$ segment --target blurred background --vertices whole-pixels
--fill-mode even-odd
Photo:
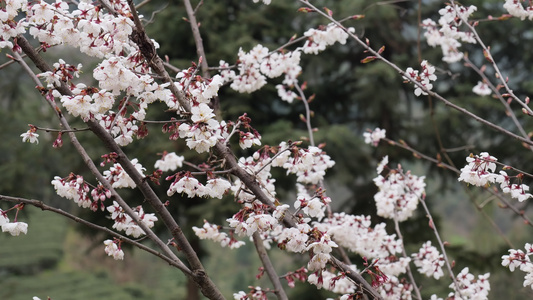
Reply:
[[[414,97],[412,85],[403,83],[400,75],[379,61],[361,65],[360,60],[367,56],[355,42],[349,40],[346,45],[335,45],[318,55],[302,55],[303,72],[299,81],[308,83],[307,95],[317,94],[310,106],[314,113],[313,126],[319,128],[314,141],[327,144],[324,149],[337,163],[327,176],[326,187],[334,209],[354,214],[371,214],[374,223],[387,222],[376,216],[373,196],[377,190],[372,181],[377,163],[387,154],[392,166],[400,163],[415,174],[427,176],[427,201],[444,239],[450,243],[448,250],[457,273],[467,265],[474,274],[491,273],[491,299],[524,299],[533,297],[532,289],[522,287],[523,275],[501,267],[501,257],[510,248],[522,248],[525,242],[531,242],[532,227],[481,189],[457,182],[457,175],[416,158],[409,152],[382,143],[377,149],[364,144],[362,136],[366,129],[385,128],[390,139],[401,140],[432,157],[449,157],[449,162],[462,169],[469,153],[487,151],[504,163],[528,171],[532,169],[533,155],[517,141],[499,134],[427,97]],[[126,247],[123,263],[106,257],[102,243],[107,237],[51,213],[26,206],[18,220],[30,223],[27,236],[12,237],[0,234],[0,299],[27,300],[34,296],[56,300],[75,299],[202,299],[195,288],[182,274],[147,254]],[[22,143],[20,136],[32,124],[42,127],[59,128],[57,120],[20,67],[14,64],[0,70],[0,194],[37,199],[103,225],[112,225],[106,213],[81,210],[73,203],[56,195],[50,182],[54,176],[66,177],[71,172],[84,175],[86,180],[95,182],[66,138],[62,149],[51,148],[56,134],[40,132],[39,145]],[[338,19],[357,14],[365,15],[364,19],[346,21],[344,25],[355,28],[357,34],[368,38],[375,49],[385,45],[384,56],[403,69],[420,67],[420,56],[438,68],[435,90],[451,101],[511,131],[517,131],[498,99],[476,96],[471,89],[481,78],[460,63],[443,63],[441,49],[428,47],[418,31],[420,21],[426,18],[438,19],[442,1],[319,0],[312,2],[318,7],[328,6]],[[311,27],[328,24],[314,13],[297,13],[297,1],[274,1],[270,6],[255,4],[251,1],[228,0],[224,1],[204,1],[197,14],[210,66],[217,66],[221,59],[233,64],[241,47],[247,52],[259,43],[273,50]],[[248,291],[248,286],[270,286],[266,279],[256,280],[259,265],[252,245],[231,251],[208,241],[197,241],[190,227],[203,225],[203,219],[222,225],[239,207],[230,199],[190,199],[166,196],[167,182],[155,188],[164,201],[169,200],[171,210],[201,256],[209,274],[229,299],[238,290]],[[500,17],[504,12],[502,0],[472,0],[467,3],[479,7],[472,19],[479,19],[478,33],[491,48],[495,59],[516,95],[523,99],[533,93],[532,58],[533,34],[529,20],[486,21],[487,16]],[[275,87],[282,79],[276,79],[254,94],[239,94],[224,86],[219,94],[222,119],[235,120],[246,111],[253,125],[262,135],[262,144],[275,145],[288,140],[305,140],[306,130],[298,115],[305,112],[302,102],[286,103],[279,99]],[[184,8],[179,2],[153,0],[140,9],[145,18],[148,35],[160,43],[159,55],[168,56],[170,64],[185,69],[198,59]],[[208,157],[191,153],[182,141],[169,141],[159,125],[148,125],[149,136],[124,148],[130,158],[138,158],[151,174],[158,153],[174,151],[190,162],[199,164]],[[408,252],[417,251],[425,240],[434,240],[423,212],[419,211],[414,218],[400,225]],[[56,47],[43,54],[51,64],[61,57],[69,64],[83,63],[85,72],[80,80],[95,85],[91,70],[97,63],[69,48]],[[306,258],[287,255],[274,246],[270,252],[280,275],[306,265]],[[285,176],[284,170],[274,170],[280,202],[293,203],[295,178]],[[298,282],[295,288],[287,290],[291,299],[324,299],[335,295]],[[425,299],[435,292],[444,298],[450,291],[446,280],[438,281],[417,276]],[[106,150],[88,131],[76,134],[97,164]],[[462,49],[478,67],[486,62],[478,45],[464,45]],[[173,116],[157,103],[148,110],[148,120],[165,120]],[[137,191],[121,190],[121,195],[133,205],[142,204],[142,197]],[[512,105],[526,131],[532,130],[532,120],[522,116],[518,105]],[[528,203],[510,201],[527,215],[532,215]],[[247,156],[257,149],[242,151],[237,145],[234,149],[238,155]],[[83,128],[84,124],[71,117],[72,127]],[[162,228],[157,228],[163,237],[169,236]],[[487,66],[487,75],[495,73]]]

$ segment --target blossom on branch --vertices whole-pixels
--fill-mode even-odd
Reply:
[[[308,30],[303,34],[308,38],[306,42],[302,48],[304,53],[309,54],[317,54],[322,51],[328,46],[330,46],[338,42],[341,44],[345,44],[349,36],[347,32],[336,24],[330,23],[323,29],[315,29],[313,28]],[[351,27],[346,30],[351,33],[355,32],[355,28]]]
[[[425,193],[425,176],[420,177],[413,175],[409,171],[405,173],[401,170],[392,170],[384,178],[381,174],[373,180],[379,190],[373,197],[376,202],[377,212],[378,215],[386,218],[395,219],[398,221],[404,221],[411,217],[419,202]]]
[[[27,232],[28,224],[23,222],[15,222],[11,223],[6,223],[1,226],[2,228],[2,232],[8,232],[13,236],[18,236],[21,234],[19,233],[27,234]]]
[[[33,129],[29,129],[28,131],[20,135],[22,137],[22,141],[25,142],[35,143],[38,144],[39,142],[38,140],[39,134],[35,133],[35,130]]]
[[[375,147],[377,146],[380,140],[386,137],[386,130],[384,129],[376,128],[372,131],[363,133],[363,135],[365,139],[365,143],[373,145]]]
[[[111,183],[113,188],[134,188],[137,186],[133,180],[126,172],[119,163],[115,163],[110,169],[103,172],[104,177]],[[139,174],[144,177],[143,173],[146,169],[139,163],[138,164],[138,159],[134,158],[131,162]]]
[[[414,94],[417,96],[423,95],[427,95],[428,91],[432,90],[433,86],[431,82],[436,80],[437,78],[435,74],[435,67],[429,65],[425,59],[421,64],[422,68],[420,72],[410,67],[406,69],[403,78],[408,81],[415,83],[415,89]]]
[[[202,228],[199,228],[195,226],[191,227],[196,235],[197,235],[199,239],[208,239],[220,243],[222,247],[230,246],[228,247],[232,249],[236,249],[239,248],[245,244],[243,241],[239,241],[233,238],[233,235],[229,236],[225,233],[220,231],[221,227],[214,224],[211,224],[204,220],[204,224]]]
[[[455,291],[448,296],[453,299],[468,299],[483,300],[488,299],[488,294],[490,290],[490,284],[488,280],[490,274],[478,275],[477,280],[474,275],[468,272],[470,268],[466,267],[456,276],[456,280],[458,284],[458,288],[454,283],[451,283],[449,287]]]
[[[432,19],[427,19],[422,22],[422,26],[426,30],[424,34],[427,40],[428,45],[433,47],[440,46],[443,53],[443,61],[450,63],[456,62],[462,59],[464,55],[458,48],[462,45],[461,42],[472,43],[476,43],[472,33],[468,31],[469,32],[460,31],[459,27],[463,23],[463,19],[466,21],[473,12],[478,9],[474,6],[465,7],[458,5],[453,6],[448,5],[444,8],[439,10],[440,18],[438,21],[438,26]]]
[[[533,8],[532,3],[528,1],[525,8],[522,2],[526,1],[520,0],[505,0],[505,4],[503,6],[511,15],[519,18],[523,20],[527,18],[530,20],[533,20]]]
[[[478,81],[477,85],[473,87],[473,89],[472,91],[476,94],[480,96],[487,96],[492,94],[492,91],[486,83],[479,81]]]
[[[422,245],[418,253],[413,253],[412,255],[414,264],[418,267],[418,271],[423,274],[429,277],[433,277],[437,280],[444,275],[442,268],[445,262],[443,254],[440,254],[438,250],[433,246],[432,246],[430,240]]]
[[[120,247],[120,242],[112,241],[114,240],[105,240],[104,242],[105,248],[105,252],[108,256],[112,256],[115,260],[123,260],[124,258],[124,253],[122,249]]]
[[[486,186],[490,183],[494,183],[496,181],[497,175],[494,173],[496,168],[496,163],[497,159],[486,152],[483,152],[478,155],[474,156],[471,155],[465,159],[469,164],[461,169],[461,174],[457,181],[462,181],[478,186]]]
[[[111,217],[115,222],[112,227],[119,231],[125,231],[126,234],[137,238],[141,236],[146,234],[142,228],[138,224],[130,215],[126,214],[123,208],[115,201],[113,201],[113,205],[106,208],[111,213]],[[147,228],[152,228],[158,219],[153,213],[146,214],[142,207],[138,206],[139,207],[134,208],[134,213],[138,220],[144,224]]]
[[[157,160],[154,166],[155,168],[159,169],[164,172],[169,171],[174,171],[178,168],[182,167],[184,159],[184,157],[183,156],[179,156],[174,152],[167,153],[165,152],[160,160]]]

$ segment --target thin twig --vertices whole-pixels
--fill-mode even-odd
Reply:
[[[81,129],[73,128],[70,130],[56,129],[39,127],[34,125],[34,127],[38,130],[40,130],[46,132],[59,132],[64,133],[73,132],[90,131],[90,128],[83,128]]]
[[[197,51],[197,55],[201,60],[200,66],[201,65],[202,76],[205,78],[211,78],[209,73],[207,60],[203,44],[203,41],[200,32],[198,22],[196,18],[195,11],[192,7],[190,0],[185,0],[183,1],[187,13],[188,19],[194,39]]]
[[[396,234],[397,234],[399,239],[402,241],[401,244],[402,253],[403,257],[408,258],[410,258],[409,257],[406,252],[404,245],[404,241],[403,236],[400,229],[398,220],[396,216],[393,219],[395,227]],[[417,285],[413,275],[410,267],[408,263],[406,267],[407,274],[412,285],[414,289],[416,295],[419,300],[423,299],[421,296],[419,288]],[[395,215],[396,213],[397,212],[395,208]]]
[[[190,270],[185,266],[176,262],[165,255],[149,247],[105,227],[100,226],[73,215],[60,209],[44,204],[44,202],[38,200],[0,195],[0,200],[15,203],[23,203],[34,206],[43,210],[52,212],[60,215],[91,228],[105,233],[121,240],[162,259],[169,264],[176,267],[187,275],[191,276],[192,274]]]
[[[253,240],[256,250],[266,272],[270,280],[274,287],[276,296],[280,300],[288,300],[288,298],[281,283],[280,278],[277,274],[266,250],[263,244],[263,240],[258,232],[253,232]]]
[[[294,86],[298,92],[303,103],[305,107],[305,111],[306,115],[305,121],[309,136],[309,141],[311,146],[315,146],[314,139],[313,130],[310,119],[311,119],[311,113],[307,99],[303,91],[297,82]]]
[[[516,101],[525,109],[526,109],[529,115],[533,117],[533,112],[526,103],[525,103],[515,95],[508,85],[506,78],[502,74],[500,70],[488,48],[481,39],[478,34],[474,27],[465,19],[461,13],[457,12],[457,6],[454,0],[449,0],[452,6],[456,12],[456,14],[461,20],[470,30],[474,36],[476,40],[482,48],[485,56],[492,65],[500,81],[505,88],[509,95]]]
[[[423,207],[427,217],[429,220],[431,229],[432,229],[439,245],[445,261],[446,266],[455,286],[456,290],[456,291],[462,299],[463,298],[460,287],[454,274],[446,252],[446,250],[439,233],[435,223],[429,210],[425,202],[425,199],[419,197],[419,200]]]
[[[388,65],[415,85],[429,95],[434,97],[446,105],[489,127],[524,143],[533,146],[533,142],[529,139],[524,138],[482,118],[462,107],[455,104],[446,99],[439,94],[430,90],[419,82],[411,78],[401,69],[395,64],[388,60],[353,33],[347,30],[343,25],[327,14],[318,9],[308,1],[304,0],[298,0],[302,3],[312,9],[326,18],[342,29],[353,39],[364,48],[370,54]]]

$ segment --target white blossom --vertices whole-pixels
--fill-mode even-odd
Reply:
[[[18,236],[21,234],[19,233],[27,234],[27,232],[28,224],[23,222],[15,222],[11,223],[6,223],[1,226],[2,228],[2,232],[8,232],[13,236]]]
[[[25,142],[36,143],[37,145],[39,141],[38,140],[39,134],[35,133],[35,131],[31,129],[26,132],[20,135],[22,137],[22,141]]]
[[[178,168],[182,167],[184,159],[184,157],[182,156],[178,156],[175,152],[172,152],[163,154],[162,159],[156,161],[154,167],[164,172],[169,171],[174,171]]]
[[[492,91],[486,83],[479,81],[478,81],[477,85],[473,87],[473,89],[472,91],[476,94],[480,96],[484,96],[491,95],[492,93]]]
[[[363,133],[363,135],[365,139],[365,143],[367,144],[371,144],[376,147],[381,139],[385,138],[386,136],[386,130],[384,129],[376,128],[372,131]]]
[[[123,260],[124,258],[124,254],[123,250],[119,248],[115,242],[111,240],[105,240],[103,244],[107,246],[105,248],[105,252],[108,256],[112,256],[115,260]]]

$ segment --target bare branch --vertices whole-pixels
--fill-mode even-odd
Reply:
[[[190,270],[182,264],[178,263],[174,260],[159,252],[154,250],[151,248],[127,237],[113,231],[105,227],[100,226],[90,222],[57,208],[44,204],[44,202],[37,200],[6,196],[4,195],[0,195],[0,200],[15,203],[23,203],[37,207],[43,210],[52,212],[63,216],[76,222],[105,233],[121,240],[151,254],[160,258],[169,264],[177,268],[189,276],[193,275]]]
[[[253,239],[256,250],[266,272],[269,278],[275,289],[275,293],[279,300],[288,300],[288,298],[281,283],[280,279],[275,270],[273,265],[263,244],[263,240],[257,231],[253,235]]]

